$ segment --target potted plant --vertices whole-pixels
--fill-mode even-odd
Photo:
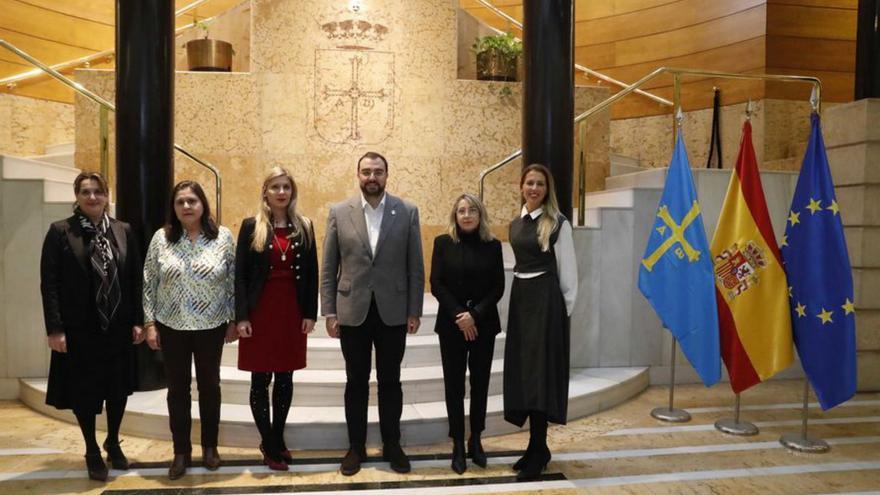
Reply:
[[[234,53],[232,46],[229,42],[209,38],[209,27],[212,21],[208,20],[203,20],[198,22],[194,22],[194,26],[202,30],[204,34],[204,37],[191,40],[186,43],[187,61],[189,71],[207,71],[230,72],[232,67],[232,57]]]
[[[477,73],[477,79],[482,80],[507,81],[517,81],[518,59],[522,52],[522,42],[509,33],[494,35],[489,35],[477,38],[471,49],[476,53]]]

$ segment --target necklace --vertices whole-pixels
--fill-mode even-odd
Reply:
[[[281,241],[284,237],[280,237],[273,232],[273,236],[275,241],[276,248],[281,251],[281,260],[283,263],[287,259],[286,255],[292,244],[292,242],[289,238],[287,244],[282,251],[281,247],[282,243]]]

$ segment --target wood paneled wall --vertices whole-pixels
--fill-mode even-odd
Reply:
[[[53,65],[114,48],[115,40],[115,0],[3,0],[0,9],[0,38],[9,42],[48,65]],[[73,102],[73,91],[46,76],[20,83],[15,89],[0,88],[1,92],[65,102]],[[195,16],[199,19],[216,15],[246,0],[210,0],[191,11],[178,17],[176,22],[177,26],[191,24]],[[0,48],[0,78],[19,74],[34,69],[30,64],[7,50]],[[179,9],[190,4],[195,0],[175,0],[175,7]],[[113,68],[113,62],[105,63],[92,63],[91,68]],[[72,69],[65,73],[72,77]]]
[[[828,101],[851,101],[853,93],[857,0],[575,0],[575,62],[630,84],[658,67],[665,66],[743,73],[766,73],[812,75],[820,77],[823,83],[823,98]],[[809,85],[722,80],[686,77],[682,87],[683,104],[687,110],[711,107],[713,86],[721,88],[723,105],[767,97],[789,99],[809,98]],[[669,109],[640,96],[629,96],[612,107],[612,118],[625,118],[668,113]],[[461,6],[480,19],[500,29],[510,30],[509,24],[474,0],[460,0]],[[646,90],[668,99],[672,96],[671,77],[663,77],[646,84]],[[522,0],[493,0],[494,4],[517,19],[522,20]],[[580,76],[576,82],[580,84],[596,84],[595,80]]]

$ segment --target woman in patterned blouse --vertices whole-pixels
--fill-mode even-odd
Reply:
[[[234,240],[229,230],[214,223],[203,188],[196,181],[181,181],[172,190],[172,213],[168,224],[156,232],[151,241],[144,267],[143,306],[148,345],[153,349],[163,351],[165,372],[168,383],[168,406],[174,449],[174,458],[168,472],[170,480],[181,477],[191,463],[191,364],[194,357],[199,396],[203,466],[215,471],[221,463],[217,448],[221,398],[219,369],[224,341],[231,342],[237,337],[234,321]]]

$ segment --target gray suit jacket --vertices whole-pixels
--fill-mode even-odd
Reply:
[[[371,255],[368,233],[360,195],[331,206],[323,248],[323,260],[321,272],[321,302],[323,315],[336,314],[341,325],[354,326],[362,324],[367,317],[371,300],[374,295],[381,320],[388,326],[404,325],[408,316],[421,316],[424,296],[424,271],[418,211],[416,206],[386,193],[385,206],[375,256]]]

